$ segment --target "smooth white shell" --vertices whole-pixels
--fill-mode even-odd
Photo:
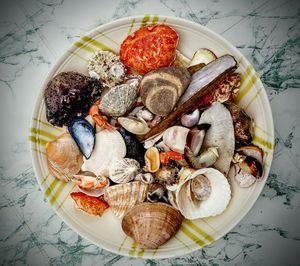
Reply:
[[[229,203],[231,196],[231,191],[230,186],[226,178],[222,173],[217,170],[213,168],[204,168],[198,170],[194,172],[190,175],[180,184],[176,190],[176,204],[178,208],[185,218],[190,219],[195,219],[202,218],[219,215],[224,211]],[[207,200],[201,201],[194,199],[191,202],[190,188],[190,184],[188,181],[199,175],[204,175],[209,179],[211,187],[211,193]]]
[[[178,152],[182,154],[184,153],[184,149],[186,144],[187,134],[188,136],[189,129],[184,127],[178,126],[174,126],[169,128],[164,132],[163,137],[163,141],[165,145],[169,147],[172,151]]]
[[[145,134],[150,131],[150,129],[147,124],[146,121],[141,118],[129,117],[120,117],[119,116],[118,121],[123,128],[132,133],[137,135],[144,134]]]
[[[207,110],[203,112],[199,121],[199,124],[207,123],[211,124],[211,126],[206,133],[203,143],[202,147],[205,149],[211,147],[218,147],[219,157],[213,165],[213,167],[217,169],[227,176],[234,153],[235,141],[233,123],[233,121],[230,113],[224,105],[218,102],[214,102]]]
[[[93,172],[97,176],[101,174],[108,176],[108,170],[113,162],[116,160],[124,158],[126,154],[126,148],[125,143],[120,133],[115,130],[111,131],[107,130],[102,130],[95,135],[96,139],[94,149],[89,159],[84,159],[84,163],[82,166],[82,171],[89,171]]]

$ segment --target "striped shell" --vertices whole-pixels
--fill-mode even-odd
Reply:
[[[134,239],[134,240],[141,248],[145,248],[154,249],[164,244],[165,243],[176,234],[180,227],[183,219],[183,217],[178,210],[167,204],[163,203],[141,203],[129,210],[124,217],[122,221],[122,228],[126,235]]]
[[[126,183],[132,180],[133,180],[140,170],[140,165],[135,159],[125,158],[124,159],[118,160],[113,163],[109,170],[109,177],[113,182],[118,183]]]
[[[99,105],[99,108],[101,112],[102,113],[109,116],[120,116],[124,115],[127,111],[131,109],[137,98],[137,95],[136,88],[127,84],[121,84],[110,89],[103,95],[101,101]]]
[[[109,205],[112,211],[117,217],[122,218],[127,210],[128,210],[138,203],[142,202],[146,199],[148,187],[148,185],[138,181],[128,183],[115,185],[108,188],[107,189],[104,195],[104,199]]]

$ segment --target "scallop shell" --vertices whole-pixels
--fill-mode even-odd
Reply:
[[[110,87],[122,83],[125,77],[125,67],[118,56],[108,51],[98,50],[88,62],[88,67],[89,75],[94,78],[100,79],[104,85]]]
[[[107,130],[102,130],[96,134],[96,140],[95,144],[94,149],[89,159],[84,159],[84,163],[82,166],[82,171],[88,171],[92,172],[97,176],[101,174],[108,176],[108,171],[113,162],[116,160],[124,158],[126,154],[126,148],[125,143],[120,133],[115,130],[111,131]]]
[[[194,172],[185,179],[178,187],[175,194],[176,198],[175,200],[179,210],[183,214],[185,218],[190,219],[195,219],[202,218],[219,215],[225,210],[228,205],[231,198],[231,191],[230,186],[225,176],[219,171],[213,168],[204,168],[198,170]],[[208,198],[205,200],[200,201],[193,197],[190,185],[190,180],[200,175],[206,176],[210,183],[211,188],[211,192]]]
[[[134,207],[127,212],[122,221],[122,228],[126,235],[134,239],[134,240],[141,248],[145,248],[154,249],[164,244],[176,234],[180,227],[182,222],[183,218],[179,211],[167,204],[163,203],[143,203]]]
[[[113,163],[109,169],[109,177],[113,182],[118,183],[126,183],[132,180],[133,180],[140,170],[140,165],[135,159],[125,158],[124,159],[118,160],[117,160]]]
[[[56,139],[46,144],[46,154],[48,167],[51,174],[55,177],[63,181],[67,182],[71,180],[74,174],[76,174],[79,172],[83,162],[83,157],[78,147],[73,139],[69,133],[64,133]]]
[[[216,102],[211,105],[211,107],[204,111],[200,119],[199,124],[207,123],[212,125],[207,131],[202,145],[203,150],[210,147],[218,147],[219,157],[213,165],[213,167],[217,169],[221,172],[226,176],[227,176],[231,163],[234,154],[235,142],[233,122],[232,118],[230,113],[224,105],[218,102]]]
[[[173,151],[178,152],[182,154],[184,153],[184,149],[186,144],[187,136],[189,132],[189,129],[184,127],[178,126],[174,126],[169,128],[164,132],[163,137],[163,142]]]
[[[158,171],[160,166],[160,158],[158,149],[156,147],[152,147],[148,149],[147,150],[145,154],[145,171],[153,173]]]
[[[120,117],[119,116],[118,121],[123,128],[132,133],[138,135],[142,135],[147,133],[151,130],[150,129],[147,124],[146,121],[141,118],[131,117]]]
[[[110,89],[103,95],[101,101],[99,105],[99,108],[101,112],[102,113],[109,116],[121,116],[123,115],[132,108],[137,98],[137,95],[136,88],[127,84],[121,84]]]
[[[109,205],[112,211],[117,217],[122,218],[127,210],[131,208],[138,203],[142,202],[146,199],[147,193],[148,185],[138,181],[137,181],[111,186],[107,189],[104,195],[105,200]]]

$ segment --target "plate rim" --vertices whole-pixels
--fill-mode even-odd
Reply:
[[[80,35],[69,47],[69,48],[59,55],[54,64],[44,77],[34,102],[35,103],[30,117],[33,118],[35,114],[39,113],[39,104],[43,99],[44,88],[64,61],[69,57],[68,51],[73,50],[78,48],[74,44],[81,36],[85,35],[89,36],[104,28],[113,28],[126,22],[127,23],[133,20],[140,21],[146,16],[156,16],[167,19],[166,25],[169,21],[173,22],[189,24],[196,28],[201,28],[202,32],[207,32],[215,38],[220,39],[238,54],[241,55],[246,64],[251,65],[247,58],[239,50],[236,46],[231,43],[221,35],[207,27],[190,20],[177,17],[160,14],[148,14],[144,15],[134,16],[129,16],[110,21],[93,28],[89,31]],[[47,199],[47,202],[54,211],[67,225],[71,229],[85,239],[97,246],[112,253],[129,257],[136,258],[136,256],[132,256],[124,252],[114,250],[97,242],[91,234],[87,236],[85,231],[81,231],[81,228],[76,227],[76,223],[67,216],[63,216],[63,213],[50,204],[49,199],[42,194],[43,199]],[[240,223],[254,206],[260,195],[265,185],[268,178],[274,157],[274,149],[273,147],[270,159],[270,164],[267,170],[263,185],[259,188],[257,197],[250,199],[250,203],[247,208],[243,211],[243,215],[239,216],[235,221],[230,224],[223,234],[218,235],[213,242],[207,245],[211,245],[230,232],[236,225]],[[264,86],[258,74],[257,82],[258,86],[262,88],[261,92],[267,101],[263,104],[269,114],[271,131],[272,138],[269,139],[274,147],[275,138],[274,131],[274,124],[273,115],[269,99]],[[34,143],[30,141],[30,152],[32,165],[36,179],[42,192],[45,192],[40,179],[38,176],[40,176],[39,163],[34,152]],[[197,249],[187,250],[179,254],[161,254],[154,257],[144,255],[143,259],[153,259],[174,258],[179,256],[186,255],[204,248],[199,246],[198,245]],[[30,128],[34,128],[38,122],[32,119],[30,121]],[[165,23],[160,21],[157,23]]]

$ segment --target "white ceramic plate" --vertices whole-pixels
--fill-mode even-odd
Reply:
[[[147,15],[143,17],[133,17],[121,19],[101,26],[83,36],[63,55],[52,69],[41,87],[40,93],[35,104],[30,132],[31,149],[35,173],[44,195],[57,213],[73,230],[97,245],[112,252],[133,257],[154,258],[162,258],[178,256],[197,250],[212,243],[230,231],[247,213],[260,195],[269,172],[273,155],[274,137],[273,121],[269,102],[264,88],[255,71],[246,58],[232,45],[220,36],[207,28],[192,22],[178,18],[151,16]],[[262,148],[265,154],[264,163],[264,179],[247,189],[238,188],[232,181],[232,192],[233,196],[229,206],[224,213],[216,217],[191,221],[185,220],[176,236],[164,245],[155,250],[145,250],[140,248],[128,237],[122,232],[120,220],[114,216],[110,210],[106,211],[102,217],[93,217],[79,211],[74,207],[73,202],[68,193],[76,189],[73,184],[61,182],[49,174],[45,156],[45,144],[59,135],[63,130],[52,126],[46,121],[43,93],[47,83],[55,75],[63,71],[76,71],[87,75],[87,60],[97,49],[109,49],[118,53],[119,46],[126,36],[142,26],[159,23],[165,23],[171,26],[178,32],[180,39],[178,49],[186,56],[190,58],[197,49],[206,47],[214,51],[216,55],[230,54],[234,56],[239,63],[238,71],[242,74],[242,83],[238,97],[238,104],[246,109],[247,113],[255,120],[255,130],[254,143]]]

